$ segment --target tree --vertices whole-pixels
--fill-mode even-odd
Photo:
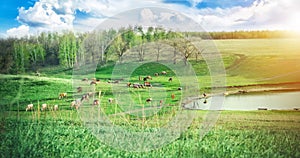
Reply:
[[[192,42],[184,38],[182,40],[181,38],[178,42],[178,45],[177,46],[178,50],[182,53],[184,58],[183,57],[185,65],[187,65],[188,58],[191,57],[194,52],[196,52],[197,48],[191,43]]]
[[[163,44],[163,40],[165,40],[165,30],[162,28],[155,28],[153,34],[153,39],[156,43],[155,42],[156,58],[157,63],[159,60],[160,54],[163,47],[162,47],[164,43]]]
[[[26,42],[22,39],[21,40],[15,41],[14,44],[14,49],[13,58],[14,62],[13,66],[14,68],[13,72],[18,74],[20,73],[24,73],[25,71],[25,64],[28,63],[28,58],[26,46]]]
[[[138,34],[135,39],[136,39],[135,42],[136,46],[137,44],[137,48],[139,59],[139,61],[144,61],[145,51],[145,44],[147,40],[146,37],[145,32],[144,34],[142,26],[138,26],[137,28],[136,26],[136,30]]]
[[[118,35],[115,39],[111,44],[109,48],[108,47],[108,51],[109,53],[113,53],[115,52],[118,58],[119,62],[122,62],[122,57],[127,50],[129,49],[129,47],[128,43],[127,43],[123,40],[121,35]]]
[[[11,70],[14,63],[13,57],[14,49],[14,41],[17,39],[9,38],[7,39],[0,39],[0,73],[9,73]]]
[[[59,60],[61,65],[66,67],[68,68],[72,68],[77,62],[77,56],[78,46],[75,35],[71,32],[67,33],[66,33],[60,38],[59,49]]]

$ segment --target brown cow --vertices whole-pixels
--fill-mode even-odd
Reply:
[[[67,97],[67,93],[60,93],[59,95],[59,99],[61,99]]]
[[[83,92],[82,91],[82,87],[77,87],[77,93]]]
[[[175,98],[175,94],[172,93],[171,96],[171,97],[174,101]]]
[[[88,79],[89,78],[83,78],[82,81],[86,81],[87,83]]]
[[[97,82],[96,81],[92,81],[91,80],[90,85],[97,85]]]
[[[100,105],[99,99],[98,101],[97,99],[93,101],[93,106],[98,105]]]

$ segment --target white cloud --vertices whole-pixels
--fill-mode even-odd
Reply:
[[[8,32],[6,32],[8,37],[17,37],[15,38],[23,37],[29,35],[29,27],[24,25],[22,25],[16,28],[13,28],[6,31]]]
[[[73,27],[73,20],[75,19],[74,12],[72,6],[72,1],[61,1],[55,0],[57,1],[47,0],[41,0],[40,2],[36,2],[33,7],[28,8],[30,9],[25,10],[22,6],[19,10],[19,15],[16,19],[23,24],[25,24],[36,29],[35,31],[37,32],[44,31],[52,31],[61,30],[72,29]]]
[[[217,30],[217,31],[240,30],[245,30],[249,29],[253,30],[258,29],[290,29],[300,26],[297,19],[294,15],[299,15],[300,1],[296,0],[288,0],[290,1],[282,0],[271,0],[273,1],[265,0],[257,0],[251,6],[247,7],[236,7],[224,9],[217,8],[213,9],[190,10],[188,14],[193,16],[205,28],[210,31]],[[289,18],[293,17],[295,18]]]
[[[29,29],[28,33],[38,33],[42,31],[55,31],[67,29],[81,31],[89,31],[94,28],[106,19],[122,12],[138,8],[149,7],[157,7],[175,10],[187,16],[196,21],[208,31],[223,31],[246,29],[300,29],[299,16],[300,1],[296,0],[256,0],[250,7],[240,7],[240,6],[222,9],[220,8],[214,8],[198,9],[194,7],[189,7],[172,3],[163,3],[163,0],[118,0],[120,1],[112,0],[63,0],[41,0],[35,3],[33,7],[26,9],[22,7],[19,10],[19,15],[17,18],[22,25],[18,28],[14,28],[6,32],[11,32],[23,29],[25,33],[25,24],[27,30]],[[184,22],[185,19],[182,15],[170,12],[162,13],[159,15],[155,14],[149,9],[144,9],[139,15],[141,21],[149,21],[162,22],[170,20],[175,20]],[[85,18],[76,18],[76,10],[87,13],[89,16]],[[195,6],[203,0],[189,0],[192,5]]]

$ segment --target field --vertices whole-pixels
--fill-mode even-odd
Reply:
[[[77,85],[71,82],[73,70],[67,70],[60,67],[42,68],[40,77],[34,76],[34,73],[19,75],[0,75],[1,114],[0,119],[0,157],[300,157],[300,144],[298,140],[300,135],[300,116],[298,111],[223,111],[219,112],[199,111],[193,111],[195,116],[187,130],[183,132],[174,140],[156,149],[149,151],[138,152],[126,151],[112,146],[107,142],[110,138],[99,141],[89,126],[84,122],[82,112],[70,107],[70,102],[82,96],[83,92],[76,92]],[[94,77],[100,80],[100,84],[92,85],[88,82],[79,80],[79,78],[90,78],[94,76],[76,76],[75,82],[81,85],[85,92],[96,91],[95,95],[86,103],[90,105],[94,99],[100,99],[101,114],[106,114],[114,126],[118,126],[129,131],[150,132],[158,131],[169,122],[171,118],[178,115],[181,111],[179,107],[184,91],[177,90],[183,84],[176,72],[163,65],[156,63],[149,63],[137,68],[131,73],[129,77],[117,84],[108,83],[123,76],[111,76],[115,66],[111,63],[104,66],[98,66]],[[298,39],[268,39],[256,40],[217,40],[215,43],[222,56],[226,72],[226,81],[227,90],[238,87],[246,88],[255,85],[262,86],[266,84],[283,83],[294,83],[300,81],[300,48]],[[197,93],[211,93],[211,80],[208,67],[205,61],[197,62],[192,58],[190,62],[193,67],[200,86]],[[132,97],[132,105],[125,106],[118,102],[108,103],[108,99],[113,97],[113,87],[123,90]],[[152,88],[138,89],[126,87],[127,80],[132,83],[141,82],[138,77],[152,75]],[[211,113],[219,114],[217,122],[204,136],[200,134],[206,117]],[[105,131],[107,127],[101,124],[93,127],[103,128],[103,134],[113,137],[123,133],[109,133]],[[35,106],[35,111],[25,111],[26,106],[32,102]],[[167,71],[168,75],[155,77],[153,73]],[[68,93],[68,98],[58,99],[58,94],[64,92]],[[48,103],[48,110],[44,111],[39,110],[42,103]],[[129,149],[140,147],[136,144],[124,141],[125,145],[134,145]],[[150,96],[155,100],[150,103],[144,102]],[[52,110],[55,104],[59,105],[59,111]],[[125,64],[121,68],[121,72],[130,66]],[[163,100],[164,107],[158,108],[161,100]],[[124,109],[131,112],[127,114],[122,113]],[[143,149],[152,149],[149,144]],[[174,78],[172,82],[167,81],[170,77]],[[195,79],[186,77],[188,82]],[[146,108],[151,109],[147,112],[142,111]],[[184,66],[178,64],[178,70]],[[170,98],[171,94],[175,95],[174,99]],[[101,95],[96,94],[101,90]]]

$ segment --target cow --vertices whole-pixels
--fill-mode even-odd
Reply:
[[[152,101],[152,98],[147,98],[149,99],[146,99],[147,104],[148,103]]]
[[[171,97],[174,101],[175,98],[175,94],[172,93],[171,96]]]
[[[90,82],[90,85],[97,85],[97,82],[93,80],[93,81]]]
[[[149,82],[144,82],[144,86],[147,87],[152,87],[151,83]]]
[[[84,94],[81,99],[81,101],[87,100],[88,102],[89,98],[89,95],[88,94]]]
[[[45,104],[42,104],[42,106],[41,111],[45,111],[47,108],[47,104],[43,103]]]
[[[74,107],[77,109],[81,106],[81,100],[79,99],[77,99],[71,102],[71,108]]]
[[[97,99],[93,101],[93,106],[100,105],[99,99],[98,101]]]
[[[31,110],[33,110],[33,104],[28,104],[26,108],[26,111]]]
[[[162,75],[166,75],[168,73],[166,71],[162,71],[161,73]]]
[[[87,83],[88,79],[89,78],[83,78],[82,81],[86,81]]]
[[[67,93],[60,93],[59,95],[59,99],[66,98],[67,97]]]
[[[109,103],[113,103],[113,98],[109,98],[108,101]]]
[[[83,92],[82,91],[82,87],[77,87],[77,93]]]
[[[58,110],[58,105],[56,105],[58,104],[54,105],[53,110],[56,111]]]

